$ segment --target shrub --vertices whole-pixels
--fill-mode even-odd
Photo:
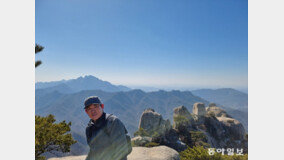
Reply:
[[[161,144],[153,142],[148,142],[150,143],[145,144],[145,147],[152,147],[159,146]]]
[[[200,131],[190,131],[192,143],[193,146],[202,146],[206,148],[208,148],[211,146],[207,143],[207,139],[204,133]]]
[[[160,134],[158,132],[154,131],[152,135],[151,133],[151,137],[154,138],[160,137]]]
[[[134,141],[131,141],[131,146],[134,147],[138,146],[139,145],[135,145]]]
[[[174,119],[174,128],[176,128],[177,129],[186,127],[190,125],[190,123],[189,119],[184,116],[177,115],[179,116],[174,116],[173,121]]]
[[[45,117],[37,116],[35,116],[35,159],[37,160],[41,160],[45,159],[45,157],[41,155],[46,152],[48,152],[52,153],[52,151],[69,152],[70,152],[70,146],[76,142],[73,138],[71,134],[69,133],[70,131],[71,122],[67,123],[63,121],[59,123],[55,123],[56,119],[55,121],[54,115],[49,115]]]
[[[138,131],[137,130],[134,134],[134,136],[146,136],[150,137],[150,134],[146,132],[143,128],[139,128]]]

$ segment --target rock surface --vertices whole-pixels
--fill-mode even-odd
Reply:
[[[216,106],[216,104],[212,103],[205,109],[204,103],[195,103],[193,107],[193,113],[194,123],[179,123],[179,127],[173,128],[176,129],[180,139],[185,143],[190,146],[190,145],[194,145],[191,138],[190,134],[192,131],[195,132],[201,131],[206,137],[206,141],[205,139],[204,142],[210,144],[211,147],[216,148],[244,148],[244,150],[247,150],[247,144],[246,146],[247,141],[245,138],[246,133],[244,128],[242,124],[237,120],[231,117],[222,109]],[[174,111],[174,118],[176,113],[181,113],[184,115],[190,114],[185,107],[177,107]],[[175,125],[178,122],[174,122]],[[174,120],[175,121],[175,117]]]
[[[217,119],[225,125],[228,129],[230,133],[230,134],[234,139],[239,140],[243,140],[245,138],[245,134],[246,134],[245,130],[242,124],[237,120],[232,118],[226,117],[217,117]]]
[[[204,103],[195,103],[193,106],[193,114],[190,113],[185,106],[181,106],[174,108],[173,114],[174,124],[171,129],[169,124],[166,128],[165,121],[160,114],[156,112],[152,109],[148,109],[144,111],[141,117],[140,122],[140,127],[148,131],[159,131],[160,135],[152,137],[151,142],[155,142],[157,144],[164,145],[174,149],[179,152],[187,148],[187,146],[193,146],[197,144],[202,144],[209,145],[214,148],[244,148],[247,152],[247,141],[245,138],[246,134],[245,130],[243,126],[238,120],[234,119],[227,114],[224,110],[218,107],[214,103],[210,103],[206,109]],[[146,139],[141,137],[136,137],[131,141],[135,140],[137,145],[142,147],[147,143],[149,143],[150,138]],[[201,140],[196,141],[196,137],[202,137],[202,134],[206,137]]]
[[[156,147],[149,148],[145,147],[133,147],[132,153],[128,155],[127,160],[178,160],[180,159],[179,156],[178,152],[173,149],[170,148],[165,146],[160,146]],[[86,156],[87,155],[84,155],[80,156],[71,156],[56,158],[50,158],[47,160],[85,160]]]
[[[220,117],[232,117],[226,113],[226,111],[216,106],[216,104],[213,105],[212,103],[211,105],[208,105],[210,106],[206,108],[206,110],[209,114],[212,113],[215,115],[213,116]]]
[[[133,151],[132,152],[127,158],[129,160],[178,160],[180,159],[179,156],[178,152],[173,149],[170,148],[165,146],[159,146],[157,147],[148,148],[144,147],[134,147]]]
[[[47,159],[49,160],[85,160],[86,159],[86,155],[82,155],[80,156],[68,156],[64,157],[52,158]]]
[[[200,116],[204,116],[206,113],[206,111],[204,103],[195,103],[193,106],[193,114]]]
[[[193,121],[193,117],[192,116],[185,106],[181,106],[174,108],[174,109],[173,113],[174,112],[173,116],[174,118],[179,116],[183,116],[185,118],[190,121]]]
[[[164,120],[160,114],[156,112],[152,109],[146,109],[142,114],[139,123],[139,128],[142,128],[147,131],[145,132],[152,133],[156,132],[160,135],[164,135],[166,131],[170,130],[171,126],[170,121],[168,120]]]
[[[187,148],[186,144],[182,142],[179,140],[179,136],[176,131],[172,127],[169,120],[164,120],[160,114],[149,108],[144,111],[140,119],[140,123],[139,128],[143,128],[151,137],[145,137],[145,135],[137,136],[133,138],[132,137],[132,142],[137,146],[144,147],[146,143],[153,142],[157,144],[167,146],[176,150],[177,151],[182,151]],[[175,110],[175,115],[177,116],[181,115],[185,117],[187,120],[191,120],[194,121],[191,115],[184,106],[180,106],[179,108]]]

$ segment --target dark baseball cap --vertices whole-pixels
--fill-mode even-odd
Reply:
[[[85,105],[84,109],[85,109],[92,104],[102,104],[102,103],[98,96],[91,96],[87,98],[86,98],[84,102],[84,107]]]

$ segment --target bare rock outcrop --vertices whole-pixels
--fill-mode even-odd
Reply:
[[[202,103],[195,103],[193,106],[193,114],[189,113],[185,106],[175,108],[174,111],[174,129],[176,129],[180,140],[190,146],[195,144],[194,139],[191,137],[197,134],[203,133],[206,138],[202,142],[208,143],[211,147],[220,148],[229,148],[227,147],[236,148],[242,148],[245,146],[244,150],[246,150],[247,146],[248,145],[244,145],[246,142],[245,138],[246,134],[245,130],[242,124],[238,120],[234,119],[227,114],[224,110],[216,106],[216,104],[212,103],[205,109],[205,105]],[[179,115],[183,115],[183,117],[193,117],[194,121],[189,123],[187,118],[175,118]]]
[[[139,127],[138,131],[133,134],[137,137],[132,138],[132,143],[136,146],[146,146],[146,144],[151,142],[155,142],[155,144],[164,145],[172,148],[178,151],[181,151],[187,148],[186,144],[179,140],[179,137],[177,131],[173,129],[171,125],[169,120],[164,120],[160,114],[156,112],[152,109],[146,109],[142,114],[141,118],[140,119]],[[189,119],[193,120],[189,113],[184,107],[180,107],[180,112],[176,112],[176,115],[180,113],[182,115],[183,115]]]
[[[173,116],[174,122],[174,129],[178,129],[176,128],[180,125],[176,124],[179,123],[179,120],[186,122],[190,124],[194,123],[194,119],[192,115],[190,113],[185,106],[181,106],[174,108],[174,109],[173,113],[174,112]]]
[[[154,133],[156,132],[160,135],[164,135],[167,131],[171,129],[171,125],[169,120],[164,120],[162,117],[162,115],[156,112],[152,109],[147,109],[142,113],[139,124],[139,128],[143,128],[146,132],[150,133]]]
[[[230,134],[234,139],[239,140],[243,140],[245,138],[245,134],[246,134],[245,130],[242,124],[237,120],[232,118],[226,117],[217,117],[217,119],[227,127],[229,132],[230,132]]]
[[[214,116],[219,117],[230,117],[231,119],[231,116],[227,114],[228,113],[224,110],[218,107],[217,107],[215,103],[211,103],[210,102],[209,107],[206,108],[207,113],[210,114],[214,114]]]
[[[88,155],[83,155],[79,156],[70,156],[62,157],[50,158],[47,160],[85,160],[87,156]]]
[[[179,153],[173,149],[166,146],[158,146],[156,147],[149,148],[145,147],[133,147],[133,149],[131,153],[127,156],[127,160],[180,160]],[[83,155],[79,156],[71,156],[54,158],[50,158],[47,160],[84,160],[86,159],[86,155]]]
[[[173,149],[166,146],[159,146],[150,148],[144,147],[133,147],[133,151],[132,152],[127,158],[129,160],[179,160],[179,153]]]
[[[193,106],[193,114],[200,116],[204,116],[206,113],[206,111],[204,103],[195,103]]]

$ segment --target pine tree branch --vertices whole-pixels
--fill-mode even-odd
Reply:
[[[35,49],[35,54],[36,54],[44,49],[44,47],[40,45],[36,44]]]
[[[37,67],[41,64],[43,63],[40,61],[36,61],[35,63],[35,67]]]

